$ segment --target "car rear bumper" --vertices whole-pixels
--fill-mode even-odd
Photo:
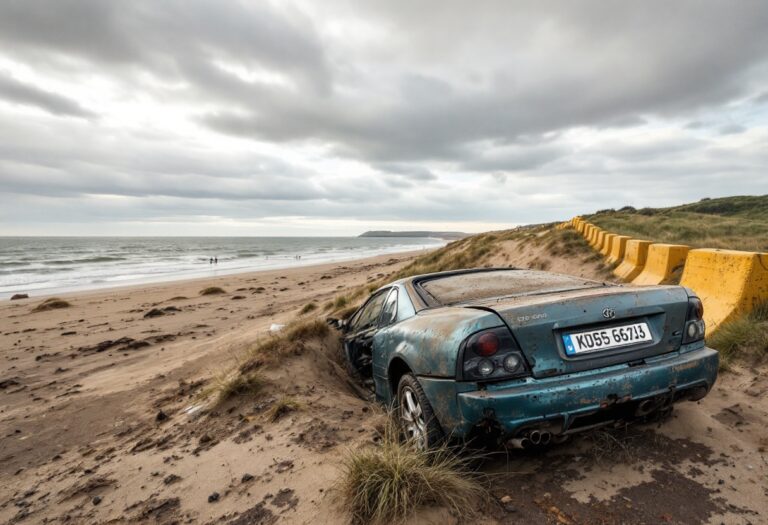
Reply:
[[[687,399],[701,399],[710,391],[717,377],[719,359],[716,351],[705,346],[696,350],[648,359],[642,364],[635,366],[624,365],[600,370],[543,379],[528,378],[520,381],[489,385],[486,389],[457,393],[458,410],[460,417],[454,420],[461,423],[453,429],[445,429],[455,435],[466,435],[481,422],[498,425],[504,436],[514,437],[526,429],[543,427],[553,434],[570,433],[587,429],[614,419],[622,419],[629,414],[637,415],[643,401],[650,400],[657,404],[668,404]],[[644,403],[644,407],[651,407],[651,403]]]

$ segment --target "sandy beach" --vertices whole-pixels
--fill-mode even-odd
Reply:
[[[206,420],[201,429],[188,428],[198,422],[180,411],[194,404],[204,382],[234,366],[239,351],[267,335],[271,324],[289,322],[305,304],[316,300],[320,306],[346,290],[399,269],[414,253],[381,256],[344,263],[232,275],[216,278],[59,295],[73,306],[45,312],[30,313],[45,297],[0,302],[2,362],[0,424],[0,469],[4,480],[0,496],[0,522],[13,521],[28,512],[33,523],[52,516],[71,516],[75,523],[121,520],[125,515],[151,520],[188,515],[203,523],[225,514],[229,503],[208,504],[208,496],[217,491],[223,495],[236,479],[238,498],[249,498],[250,484],[239,485],[244,475],[261,477],[259,497],[271,492],[295,508],[295,499],[279,490],[302,491],[302,499],[319,498],[333,476],[332,466],[318,467],[314,451],[334,448],[337,443],[357,435],[366,404],[348,392],[325,392],[320,381],[309,384],[290,380],[297,370],[284,369],[284,380],[262,403],[298,388],[308,396],[308,404],[344,405],[334,417],[321,420],[284,431],[280,426],[257,433],[250,424],[244,431],[273,436],[255,449],[249,435],[221,445],[201,463],[201,454],[218,442],[217,432],[228,433]],[[288,483],[295,469],[312,469],[312,489]],[[226,294],[201,296],[200,290],[213,286],[224,288]],[[23,506],[14,505],[18,492],[29,493]],[[184,430],[177,437],[172,429],[182,417]],[[183,494],[183,508],[166,500]],[[161,446],[141,442],[168,438]],[[167,422],[156,420],[160,410],[169,417]],[[309,432],[308,438],[295,442],[300,432]],[[315,511],[308,507],[305,517],[309,521]],[[91,501],[103,494],[98,506]],[[339,404],[338,395],[348,396]]]
[[[346,523],[348,518],[337,509],[333,487],[348,449],[375,441],[380,409],[359,395],[341,366],[333,343],[304,349],[265,373],[266,384],[260,396],[240,399],[210,409],[204,393],[237,364],[249,346],[269,336],[270,326],[300,318],[322,317],[324,304],[355,287],[389,275],[417,255],[405,253],[342,263],[62,295],[71,307],[33,313],[45,297],[0,302],[0,476],[0,523],[203,523],[207,524]],[[766,511],[767,383],[759,371],[742,369],[722,376],[714,392],[701,402],[681,404],[668,424],[636,426],[620,445],[582,437],[545,453],[523,453],[489,458],[482,470],[491,475],[493,497],[478,523],[759,523]],[[511,243],[497,257],[497,264],[533,265],[542,257],[541,249]],[[563,258],[553,269],[595,276],[599,270],[593,263]],[[426,508],[417,513],[412,523],[457,523],[445,510]],[[299,404],[291,413],[271,415],[271,409],[288,396]],[[218,285],[226,293],[200,296],[201,289]],[[299,310],[314,300],[319,308],[302,316]],[[500,504],[507,495],[514,503]]]

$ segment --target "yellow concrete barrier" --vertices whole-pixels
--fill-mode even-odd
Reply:
[[[630,237],[628,236],[616,235],[612,241],[611,249],[608,255],[606,262],[609,264],[614,264],[619,263],[623,259],[625,254],[626,244]]]
[[[599,251],[602,255],[607,256],[610,254],[612,247],[613,240],[617,237],[617,234],[607,233],[604,238],[603,243]]]
[[[768,301],[768,254],[728,250],[706,249],[697,249],[689,252],[688,257],[680,284],[691,288],[701,299],[704,305],[704,319],[708,329],[712,330],[743,313],[749,312],[760,303]]]
[[[652,244],[649,248],[646,263],[644,269],[632,282],[632,284],[639,285],[647,285],[670,284],[674,283],[677,276],[684,266],[689,247],[684,245],[660,244]]]
[[[593,233],[594,233],[595,226],[589,223],[588,223],[585,228],[584,236],[588,243],[591,243]]]
[[[628,282],[636,278],[642,271],[645,265],[649,247],[652,241],[631,239],[626,242],[624,259],[621,263],[614,271],[614,275]]]
[[[593,248],[598,251],[602,248],[602,245],[604,241],[605,235],[608,233],[602,230],[599,230],[595,236],[595,240],[593,244]]]

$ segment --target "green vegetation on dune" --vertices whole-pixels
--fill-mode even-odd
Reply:
[[[353,524],[378,524],[404,523],[419,509],[426,506],[442,506],[461,522],[467,521],[475,516],[479,504],[490,499],[484,479],[470,468],[474,458],[469,455],[459,455],[445,444],[433,450],[425,451],[419,450],[410,443],[402,441],[398,424],[390,413],[377,444],[349,450],[342,463],[340,479],[335,486],[339,507],[349,515]]]
[[[716,248],[768,252],[768,195],[764,196],[745,196],[707,199],[694,203],[668,208],[645,208],[638,210],[628,207],[617,210],[604,210],[583,218],[597,226],[613,233],[659,242],[688,245],[694,248]]]
[[[768,358],[768,303],[764,303],[748,314],[743,315],[719,327],[707,340],[708,345],[718,350],[720,354],[720,362],[721,368],[727,370],[734,361],[739,361],[755,365],[762,363]]]

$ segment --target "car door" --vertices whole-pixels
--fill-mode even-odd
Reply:
[[[360,374],[364,378],[371,377],[371,362],[372,340],[379,327],[379,320],[391,289],[385,289],[374,294],[351,320],[344,343],[347,362],[353,372]]]

